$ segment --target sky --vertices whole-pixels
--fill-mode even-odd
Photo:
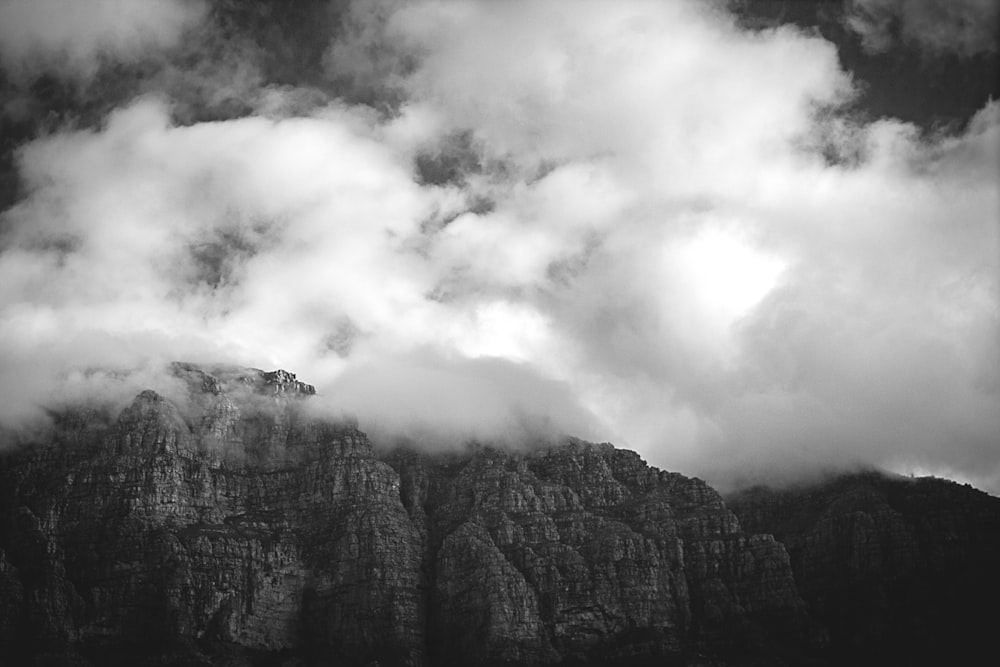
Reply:
[[[858,465],[951,477],[1000,495],[1000,116],[998,4],[992,0],[699,1],[325,0],[238,2],[234,0],[0,0],[0,421],[10,433],[43,423],[47,409],[101,395],[119,401],[165,380],[159,370],[170,360],[288,369],[316,387],[323,410],[352,413],[382,442],[403,434],[430,448],[469,440],[518,443],[568,434],[636,449],[651,465],[705,478],[723,490],[758,482],[781,483]]]

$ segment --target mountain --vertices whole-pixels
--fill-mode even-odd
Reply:
[[[897,481],[871,476],[875,496],[834,484],[796,494],[756,489],[727,502],[703,481],[651,468],[633,452],[572,439],[511,450],[473,444],[463,451],[376,450],[354,422],[326,420],[311,407],[314,389],[288,372],[175,364],[171,370],[187,390],[175,396],[145,390],[117,414],[91,405],[54,413],[52,432],[38,442],[7,451],[0,467],[0,664],[71,665],[706,665],[822,665],[878,653],[921,623],[966,618],[945,613],[908,620],[906,600],[892,597],[922,576],[936,577],[922,601],[964,605],[978,594],[973,577],[995,557],[999,500],[959,486],[937,495],[895,494]],[[887,629],[864,634],[865,623],[846,618],[857,611],[885,620]],[[869,515],[877,529],[863,532],[861,514]]]
[[[824,628],[828,654],[836,663],[883,665],[976,664],[992,652],[1000,588],[1000,499],[963,484],[935,478],[909,478],[868,471],[830,478],[814,484],[778,490],[757,487],[729,496],[727,502],[745,530],[772,533],[788,550],[798,591],[807,603],[810,616]]]

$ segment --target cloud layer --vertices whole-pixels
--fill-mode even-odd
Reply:
[[[57,69],[67,74],[89,78],[95,74],[103,58],[112,61],[130,61],[140,58],[147,49],[161,49],[177,44],[185,30],[198,24],[205,16],[207,5],[201,0],[89,0],[83,3],[72,0],[3,0],[0,4],[0,58],[9,75],[19,78],[50,69]]]
[[[1000,317],[998,309],[1000,104],[988,104],[961,135],[929,139],[892,118],[861,126],[841,111],[856,91],[829,41],[788,27],[751,33],[738,27],[720,3],[417,2],[355,3],[323,59],[328,78],[345,84],[344,97],[302,106],[302,89],[258,90],[247,118],[179,125],[169,93],[147,95],[115,110],[98,129],[61,131],[23,146],[17,163],[26,196],[3,216],[0,262],[0,416],[9,423],[24,419],[75,371],[184,359],[287,368],[316,384],[332,409],[349,409],[382,434],[410,431],[427,441],[466,437],[514,439],[565,431],[637,448],[652,464],[731,484],[864,463],[948,473],[1000,491]],[[346,100],[384,101],[371,107]]]

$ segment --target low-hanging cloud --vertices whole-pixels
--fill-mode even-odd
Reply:
[[[478,358],[448,357],[436,350],[424,348],[396,356],[388,356],[353,366],[337,377],[317,400],[325,408],[362,416],[364,428],[378,445],[389,446],[401,439],[428,449],[458,448],[472,440],[516,448],[530,446],[538,442],[550,442],[568,435],[592,439],[606,438],[609,434],[576,402],[572,388],[539,375],[532,367],[497,357]]]
[[[3,216],[0,262],[0,388],[7,422],[45,401],[47,388],[79,369],[177,359],[288,368],[319,387],[321,405],[354,412],[385,440],[401,433],[440,443],[461,438],[514,439],[569,431],[634,447],[652,463],[727,484],[800,475],[824,467],[869,464],[948,472],[999,490],[1000,323],[998,319],[998,103],[985,106],[962,135],[929,139],[892,118],[861,125],[840,112],[856,92],[831,43],[790,27],[747,33],[716,3],[425,2],[357,4],[324,60],[331,79],[349,81],[352,98],[390,100],[389,110],[333,99],[302,112],[294,90],[261,90],[269,105],[246,118],[178,126],[168,96],[146,96],[112,112],[101,129],[56,133],[23,146],[18,163],[27,196]],[[26,389],[32,366],[40,380]]]

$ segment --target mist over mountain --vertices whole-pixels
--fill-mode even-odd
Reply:
[[[460,443],[471,438],[516,441],[537,430],[622,443],[658,466],[687,471],[728,489],[758,482],[781,483],[864,466],[941,475],[1000,492],[1000,266],[996,6],[980,0],[805,2],[526,2],[149,0],[136,3],[3,0],[0,9],[0,417],[5,433],[46,429],[48,411],[83,397],[124,408],[140,390],[174,382],[161,370],[174,359],[301,369],[333,414],[354,413],[373,438]]]

